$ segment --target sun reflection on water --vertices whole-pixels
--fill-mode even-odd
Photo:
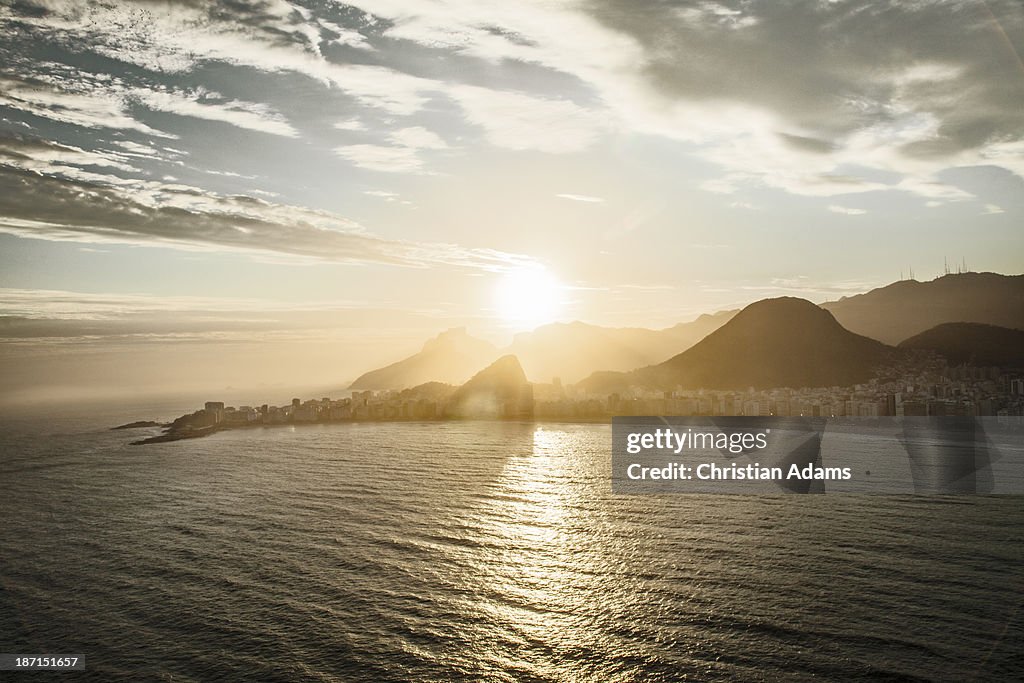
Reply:
[[[578,495],[578,475],[574,474],[575,460],[583,446],[578,435],[568,431],[538,428],[532,434],[532,447],[509,457],[496,485],[499,492],[490,519],[489,533],[497,542],[498,550],[486,576],[492,598],[483,606],[490,618],[504,625],[518,640],[518,649],[492,654],[500,659],[516,658],[503,663],[538,676],[566,680],[582,680],[559,664],[558,652],[572,652],[592,646],[580,621],[589,592],[580,583],[580,577],[593,573],[587,569],[593,557],[574,545],[575,529],[587,521],[571,517],[580,513],[572,502]]]

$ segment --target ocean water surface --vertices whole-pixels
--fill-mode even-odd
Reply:
[[[75,680],[297,681],[1020,680],[1024,675],[1024,508],[1020,497],[612,495],[610,483],[610,426],[479,422],[346,424],[237,430],[195,440],[145,446],[127,444],[155,430],[109,431],[125,415],[82,414],[9,416],[0,421],[0,652],[83,654],[88,667]]]

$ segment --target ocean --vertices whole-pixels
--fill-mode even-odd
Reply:
[[[44,411],[0,419],[0,653],[81,653],[88,670],[66,676],[76,680],[255,681],[358,681],[1021,680],[1024,675],[1024,506],[1017,496],[713,495],[614,495],[611,490],[611,428],[605,425],[468,422],[345,424],[236,430],[201,439],[143,446],[127,444],[156,430],[110,431],[109,427],[142,416],[82,411],[75,415]]]

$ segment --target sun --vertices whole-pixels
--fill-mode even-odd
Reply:
[[[523,267],[504,273],[496,285],[494,293],[494,306],[497,316],[508,325],[523,329],[530,329],[556,320],[562,309],[563,303],[564,287],[555,276],[543,267]]]

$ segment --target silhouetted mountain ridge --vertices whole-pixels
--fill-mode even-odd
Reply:
[[[822,304],[822,308],[831,312],[839,323],[849,330],[892,345],[941,324],[953,322],[981,323],[1016,329],[1024,329],[1024,275],[1006,275],[974,272],[946,275],[927,282],[913,280],[901,281],[861,294]]]
[[[898,346],[902,349],[922,349],[935,351],[945,357],[950,364],[993,365],[1007,367],[1024,367],[1024,331],[977,323],[944,323],[903,341]]]
[[[533,397],[532,386],[528,381],[519,361],[514,355],[505,355],[477,373],[453,393],[448,400],[445,410],[446,415],[454,417],[490,417],[503,418],[531,416],[533,411]]]
[[[631,385],[670,389],[680,386],[690,389],[727,389],[846,386],[870,380],[875,368],[890,356],[893,349],[875,340],[852,333],[842,327],[829,312],[804,299],[785,297],[759,301],[746,307],[726,324],[689,349],[662,363],[617,376],[613,373],[600,373],[589,378],[583,384],[584,388],[594,391],[606,391],[617,384],[619,388]]]
[[[528,376],[535,381],[549,381],[556,376],[566,383],[574,383],[597,370],[625,371],[660,362],[690,347],[729,320],[736,311],[723,311],[713,314],[705,314],[690,322],[681,323],[661,330],[642,328],[610,328],[580,322],[554,323],[542,326],[533,331],[517,334],[506,351],[519,357]]]
[[[489,342],[470,336],[464,327],[448,330],[427,341],[420,352],[390,365],[363,374],[348,387],[352,390],[404,389],[431,382],[458,384],[465,382],[477,369],[493,361],[498,354],[497,348]]]
[[[816,306],[807,301],[787,298],[767,300],[747,306],[740,328],[728,327],[740,317],[735,311],[724,311],[661,330],[638,328],[607,328],[579,322],[550,324],[516,336],[505,350],[468,335],[463,328],[448,331],[427,342],[419,353],[386,367],[366,373],[352,384],[351,389],[402,389],[433,381],[458,385],[504,352],[517,356],[529,380],[546,382],[557,376],[567,385],[586,377],[586,386],[619,387],[639,381],[665,387],[672,377],[690,382],[714,382],[704,386],[825,386],[854,383],[865,380],[865,367],[875,361],[877,348],[864,343],[865,337],[892,345],[944,323],[967,322],[1024,330],[1024,275],[1007,276],[994,273],[964,273],[944,276],[928,282],[900,281],[865,293]],[[684,358],[702,358],[708,369],[702,370],[697,362],[677,360],[688,351],[696,352]],[[758,353],[758,361],[747,364],[745,354]],[[718,360],[725,357],[735,357],[729,368]],[[730,335],[713,337],[728,329]],[[701,346],[715,338],[713,346]],[[794,327],[805,328],[796,335]]]
[[[390,365],[363,374],[350,385],[351,390],[404,389],[433,381],[454,384],[462,383],[480,368],[490,363],[503,354],[516,355],[530,380],[548,381],[557,376],[565,383],[573,383],[597,370],[628,370],[662,361],[689,347],[730,319],[736,311],[723,311],[713,314],[703,314],[696,319],[661,330],[638,328],[609,328],[578,322],[549,324],[514,336],[511,346],[501,350],[488,342],[470,336],[464,328],[451,329],[426,342],[420,352]]]

